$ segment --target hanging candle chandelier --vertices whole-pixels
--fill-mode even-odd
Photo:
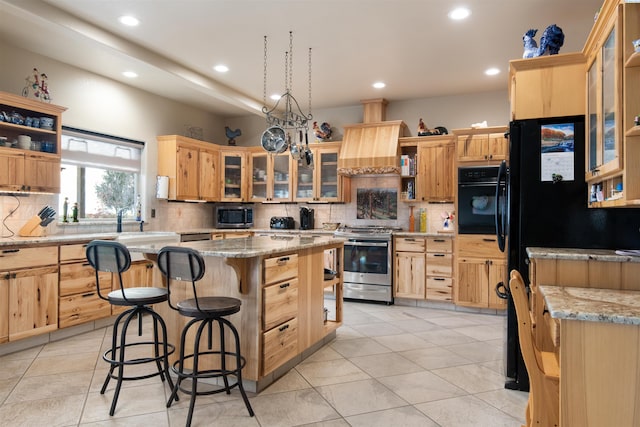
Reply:
[[[312,119],[311,108],[311,47],[308,53],[308,114],[303,113],[298,102],[292,93],[293,69],[293,32],[289,31],[289,49],[285,54],[285,90],[272,108],[267,107],[267,36],[264,36],[264,83],[262,112],[265,114],[268,127],[263,133],[261,139],[261,145],[268,153],[277,154],[282,153],[289,149],[292,157],[301,163],[313,168],[313,156],[308,144],[308,134],[309,124]]]

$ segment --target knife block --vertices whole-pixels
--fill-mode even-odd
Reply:
[[[27,221],[19,231],[19,235],[23,237],[35,237],[42,236],[45,232],[45,228],[40,225],[42,219],[37,215],[35,215]]]

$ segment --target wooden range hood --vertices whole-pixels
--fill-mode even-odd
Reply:
[[[399,158],[400,152],[398,138],[404,135],[405,123],[401,121],[385,121],[385,111],[387,103],[386,99],[365,100],[361,101],[364,108],[364,123],[360,124],[346,125],[344,131],[343,141],[338,159],[338,173],[342,175],[381,174],[399,173]]]

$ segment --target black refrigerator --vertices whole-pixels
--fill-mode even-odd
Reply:
[[[510,123],[509,136],[510,153],[506,177],[506,212],[499,212],[496,220],[499,241],[507,236],[508,270],[518,269],[528,285],[530,277],[526,247],[580,248],[591,249],[640,249],[640,208],[616,208],[612,209],[588,208],[590,190],[585,181],[585,128],[584,115],[516,121]],[[510,295],[506,292],[507,303],[506,380],[505,387],[510,389],[529,390],[528,377],[520,351],[515,308]]]

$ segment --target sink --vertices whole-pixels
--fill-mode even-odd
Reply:
[[[172,245],[180,242],[180,235],[174,232],[146,231],[148,232],[129,232],[119,233],[115,240],[120,242],[126,246],[135,246],[151,244],[158,245]],[[131,260],[136,261],[145,259],[142,253],[132,252],[131,255]]]

